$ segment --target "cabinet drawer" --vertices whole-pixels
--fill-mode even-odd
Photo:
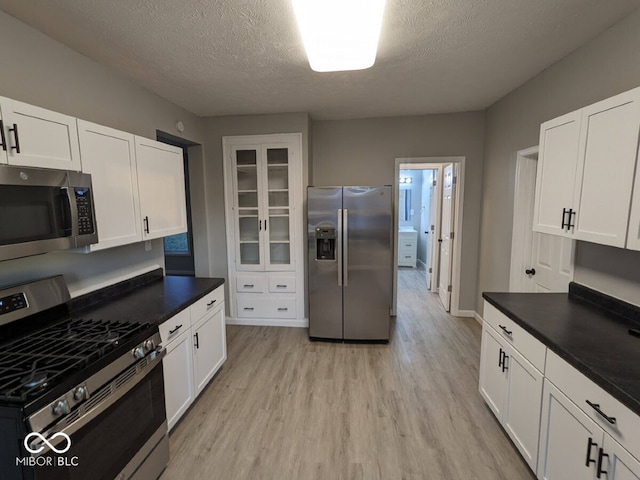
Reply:
[[[191,325],[191,318],[190,309],[186,308],[171,318],[160,325],[159,328],[162,342],[165,347],[176,338],[180,336],[184,332],[188,331]]]
[[[512,320],[502,313],[497,310],[494,306],[485,301],[484,304],[484,320],[492,327],[530,362],[541,372],[545,373],[545,360],[547,347],[539,341]]]
[[[296,314],[296,302],[295,298],[285,298],[277,299],[267,298],[255,299],[243,297],[238,297],[238,317],[245,318],[295,318]]]
[[[414,240],[405,240],[399,239],[398,246],[399,250],[406,249],[415,249],[417,244],[418,243]]]
[[[640,417],[557,355],[550,350],[547,355],[546,377],[591,418],[634,456],[640,459]],[[595,405],[606,415],[615,420],[614,425],[606,420],[603,415],[599,414],[594,407],[590,406],[587,401]]]
[[[224,287],[221,286],[206,295],[191,306],[191,315],[192,323],[195,324],[200,319],[220,305],[224,302]]]
[[[269,291],[274,293],[283,292],[287,292],[287,293],[296,291],[295,284],[295,277],[269,277]]]
[[[236,292],[257,293],[263,293],[266,291],[265,286],[265,278],[257,276],[238,276],[236,279]]]

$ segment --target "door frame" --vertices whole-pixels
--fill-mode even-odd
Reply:
[[[399,221],[397,212],[399,207],[399,178],[400,166],[408,164],[409,169],[416,164],[428,164],[421,169],[436,169],[443,164],[453,163],[458,165],[458,176],[456,182],[454,205],[456,214],[455,219],[455,234],[452,246],[452,256],[453,260],[452,271],[452,285],[450,315],[461,316],[461,311],[459,307],[460,293],[462,232],[464,189],[465,166],[466,156],[443,156],[441,157],[411,157],[395,159],[393,193],[393,224],[394,228],[393,237],[394,242],[392,303],[391,316],[397,316],[397,295],[398,267],[397,263],[398,253],[398,237]]]
[[[517,151],[516,158],[516,166],[514,196],[514,204],[512,234],[512,243],[510,263],[509,292],[524,292],[529,291],[522,280],[522,272],[530,265],[533,234],[534,204],[537,162],[539,151],[538,145]]]

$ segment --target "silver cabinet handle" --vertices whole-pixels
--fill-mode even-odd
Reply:
[[[245,284],[244,283],[243,288],[253,288],[254,286],[254,284]]]
[[[288,285],[281,284],[277,284],[276,287],[279,288],[286,288],[287,286]]]
[[[338,214],[337,237],[337,264],[338,286],[343,286],[343,270],[342,253],[343,219],[343,209],[338,209]]]
[[[349,270],[348,257],[348,243],[349,239],[348,234],[348,209],[344,209],[343,227],[344,229],[343,262],[344,266],[343,267],[343,278],[344,286],[348,286],[348,274]]]
[[[281,311],[288,311],[288,308],[286,307],[280,307],[276,310]]]
[[[253,311],[254,309],[254,307],[244,307],[243,309],[247,311]]]

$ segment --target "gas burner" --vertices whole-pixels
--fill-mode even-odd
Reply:
[[[40,387],[43,388],[47,386],[47,381],[49,377],[46,372],[42,371],[35,370],[27,376],[20,379],[21,384],[25,388],[32,389]]]
[[[106,342],[115,346],[119,344],[120,336],[117,332],[109,331],[106,335],[104,339],[105,341]]]

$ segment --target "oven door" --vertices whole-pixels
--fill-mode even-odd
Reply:
[[[40,456],[43,460],[34,467],[34,479],[39,480],[124,480],[129,479],[156,480],[164,469],[169,459],[162,361],[164,350],[139,374],[139,379],[125,373],[113,380],[112,386],[121,382],[122,387],[117,387],[113,396],[120,395],[117,399],[112,398],[101,402],[109,406],[103,409],[95,408],[89,416],[94,417],[87,423],[83,417],[65,426],[59,425],[49,429],[46,435],[57,450],[64,450],[71,445],[67,452],[57,453],[48,447]],[[63,439],[59,444],[60,436],[56,437],[58,431],[69,435],[70,443]],[[102,390],[91,397],[98,398]]]
[[[70,248],[73,244],[72,231],[73,224],[72,205],[73,200],[68,193],[66,172],[51,172],[43,170],[19,169],[8,167],[0,167],[0,261],[3,260]]]

